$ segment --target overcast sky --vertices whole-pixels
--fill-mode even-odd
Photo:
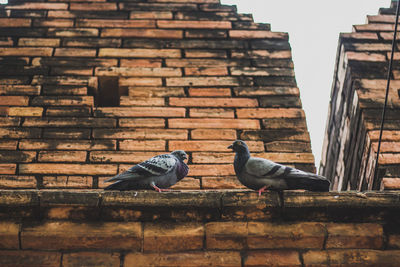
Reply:
[[[245,0],[221,0],[223,4],[237,5],[239,13],[252,13],[255,22],[271,23],[272,31],[289,32],[289,40],[292,50],[296,79],[300,90],[301,98],[306,115],[309,130],[311,137],[313,152],[317,169],[318,169],[321,156],[321,151],[325,129],[328,108],[339,34],[341,32],[351,32],[353,24],[366,24],[366,15],[377,15],[380,7],[390,7],[390,0],[336,0],[332,1],[324,0]]]

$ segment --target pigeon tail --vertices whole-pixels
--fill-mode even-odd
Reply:
[[[130,190],[129,185],[130,184],[126,181],[121,180],[119,181],[118,181],[112,184],[107,186],[107,187],[103,189],[106,190],[118,190],[122,191],[126,190]]]
[[[315,176],[310,174],[310,176],[298,177],[300,176],[292,177],[285,177],[285,181],[287,185],[287,189],[291,190],[302,189],[310,191],[323,192],[328,192],[330,187],[330,181],[328,180],[324,177],[315,175]]]

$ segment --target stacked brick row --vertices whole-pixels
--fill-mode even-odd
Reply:
[[[379,173],[378,178],[374,179],[375,166],[382,112],[384,103],[388,68],[391,51],[395,18],[394,8],[381,8],[378,15],[368,16],[367,24],[361,25],[354,25],[352,33],[343,33],[340,37],[332,94],[325,137],[323,154],[320,172],[330,178],[334,183],[333,188],[339,190],[377,190],[383,188],[383,182],[386,189],[398,187],[400,174],[400,97],[399,54],[395,51],[393,70],[391,74],[391,80],[385,124],[379,160]]]
[[[310,141],[295,79],[287,33],[271,32],[269,25],[254,23],[250,15],[237,14],[235,7],[222,5],[216,0],[180,1],[176,0],[128,1],[28,1],[10,0],[8,4],[0,7],[0,152],[0,188],[102,188],[104,179],[123,171],[133,164],[155,155],[181,148],[189,153],[190,177],[177,184],[178,188],[225,188],[240,187],[235,178],[232,164],[234,155],[226,149],[232,141],[239,138],[248,141],[251,150],[257,155],[310,171],[314,171],[314,159],[311,153]],[[117,104],[107,99],[117,96]]]

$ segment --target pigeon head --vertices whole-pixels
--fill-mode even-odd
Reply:
[[[235,152],[247,152],[249,151],[248,147],[244,141],[240,140],[238,140],[234,141],[229,147],[228,145],[228,149],[232,149]]]
[[[177,158],[182,161],[187,159],[188,157],[185,151],[181,150],[176,150],[170,153]]]

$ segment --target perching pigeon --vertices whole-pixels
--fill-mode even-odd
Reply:
[[[126,171],[111,178],[105,181],[108,182],[116,181],[116,182],[106,187],[105,190],[124,190],[147,189],[153,189],[159,191],[157,192],[167,191],[169,187],[175,184],[182,179],[188,174],[189,167],[182,161],[188,158],[184,150],[177,150],[168,154],[164,154],[153,157],[132,167]]]
[[[303,189],[311,191],[329,191],[330,181],[325,177],[311,173],[306,172],[279,164],[263,158],[251,157],[248,147],[244,141],[236,140],[228,148],[232,149],[236,152],[234,160],[234,166],[235,172],[240,182],[245,186],[251,189],[258,191],[259,195],[267,189],[280,192],[283,190]]]

